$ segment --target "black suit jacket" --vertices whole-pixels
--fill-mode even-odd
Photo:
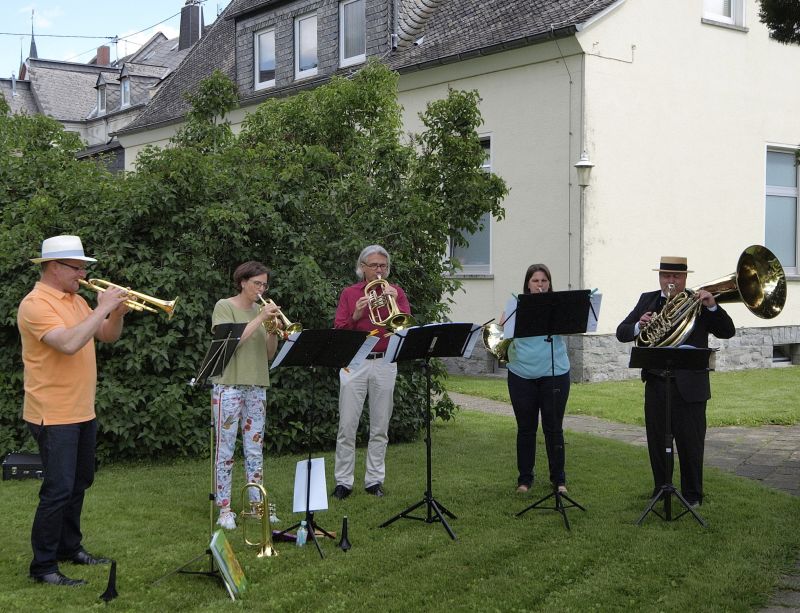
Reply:
[[[717,310],[711,311],[705,307],[701,308],[692,331],[684,343],[699,348],[708,348],[708,334],[712,334],[718,338],[725,339],[733,337],[735,333],[735,327],[733,321],[721,305],[717,305]],[[711,397],[710,390],[709,376],[707,371],[676,370],[674,374],[677,388],[685,402],[698,402],[707,400]],[[634,331],[635,325],[644,313],[657,310],[661,290],[646,292],[641,295],[637,304],[627,317],[620,323],[616,331],[616,338],[622,342],[629,342],[634,340],[635,336]],[[642,376],[643,381],[645,377],[644,370]]]

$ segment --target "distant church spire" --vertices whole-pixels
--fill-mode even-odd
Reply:
[[[34,59],[38,58],[37,48],[34,36],[34,10],[32,10],[31,21],[31,42],[29,54],[29,58],[33,58]]]

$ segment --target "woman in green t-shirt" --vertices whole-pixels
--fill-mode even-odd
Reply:
[[[235,352],[222,375],[213,378],[212,404],[216,443],[215,472],[215,497],[219,512],[218,525],[226,529],[236,529],[235,514],[231,509],[231,489],[233,458],[238,428],[241,423],[246,479],[248,483],[263,483],[263,457],[262,453],[265,418],[266,390],[269,386],[268,360],[274,356],[277,346],[277,333],[267,333],[264,323],[278,314],[280,308],[272,302],[262,307],[259,298],[268,289],[270,269],[258,262],[251,261],[238,265],[233,275],[234,285],[238,291],[237,295],[219,300],[215,306],[212,317],[212,330],[220,323],[246,323]],[[260,493],[254,488],[249,488],[250,501],[256,501]]]

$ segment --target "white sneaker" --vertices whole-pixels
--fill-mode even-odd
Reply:
[[[217,521],[217,525],[227,530],[232,530],[236,529],[236,525],[235,520],[236,514],[229,510],[225,511],[220,511],[219,517]]]

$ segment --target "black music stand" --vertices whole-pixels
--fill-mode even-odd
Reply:
[[[521,294],[518,302],[514,338],[522,338],[534,336],[546,336],[546,342],[550,343],[552,404],[555,410],[557,391],[555,387],[553,335],[578,334],[586,331],[590,306],[590,290],[570,290],[570,291]],[[559,492],[557,484],[552,484],[552,492],[515,514],[518,518],[531,509],[554,510],[562,516],[566,529],[571,530],[565,509],[575,507],[586,512],[584,507],[565,493]],[[554,507],[541,506],[552,497],[554,501]],[[570,503],[565,505],[564,500]]]
[[[665,449],[666,481],[650,501],[642,514],[635,523],[640,526],[648,513],[652,512],[666,521],[677,520],[688,512],[704,527],[708,527],[702,518],[673,485],[672,478],[674,465],[673,442],[671,419],[671,385],[675,376],[673,371],[677,369],[690,370],[708,370],[709,358],[713,350],[705,348],[645,347],[632,347],[629,367],[663,371],[663,375],[666,381],[665,404]],[[685,511],[672,518],[671,495],[674,495],[683,506]],[[664,516],[655,510],[655,506],[662,497],[664,501]]]
[[[313,329],[302,331],[295,339],[289,338],[281,361],[273,364],[273,368],[280,366],[301,366],[310,367],[312,372],[311,406],[307,412],[307,450],[306,509],[305,519],[308,532],[322,559],[324,555],[316,536],[317,530],[325,537],[335,539],[333,535],[315,524],[314,514],[310,509],[311,469],[312,465],[311,459],[313,426],[312,412],[315,405],[316,373],[316,366],[342,368],[351,363],[369,334],[363,331],[336,329]],[[279,537],[300,526],[300,521],[275,535]]]
[[[196,376],[190,380],[189,385],[195,387],[206,384],[209,377],[221,376],[230,360],[234,354],[247,323],[227,323],[215,325],[214,330],[214,335],[210,346],[203,360]],[[154,585],[176,573],[210,576],[222,578],[216,566],[211,549],[208,546],[204,552],[157,580]],[[214,533],[215,487],[215,440],[214,417],[212,413],[210,422],[209,437],[211,476],[211,490],[209,494],[209,545]],[[204,556],[208,556],[209,566],[209,571],[191,571],[185,569]]]
[[[425,413],[426,435],[426,449],[427,487],[422,500],[410,506],[380,525],[382,529],[400,518],[413,519],[431,523],[439,520],[452,539],[456,541],[456,536],[445,519],[444,515],[456,520],[454,515],[432,496],[431,425],[430,357],[462,357],[469,344],[470,338],[474,331],[471,323],[443,323],[409,328],[395,355],[391,356],[394,362],[422,359],[426,382],[426,408]],[[422,505],[426,505],[427,512],[425,517],[409,515]]]

